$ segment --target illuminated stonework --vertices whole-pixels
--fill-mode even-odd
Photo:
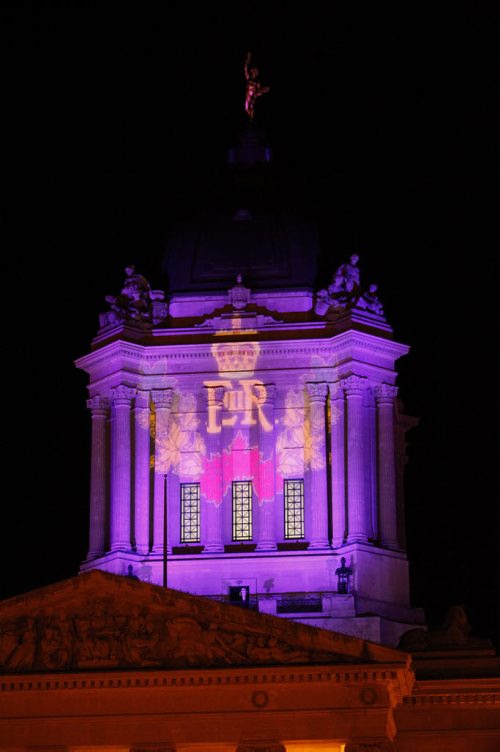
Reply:
[[[166,570],[169,587],[227,600],[233,590],[248,588],[250,607],[394,645],[402,632],[421,620],[421,614],[409,606],[408,562],[397,531],[404,504],[396,480],[397,463],[405,455],[393,437],[401,406],[397,399],[395,361],[409,350],[393,340],[387,321],[355,303],[361,295],[358,267],[349,304],[322,318],[315,310],[313,292],[270,292],[266,308],[264,294],[234,283],[221,308],[218,294],[170,296],[169,311],[183,311],[179,322],[172,316],[169,327],[131,330],[128,322],[100,330],[91,353],[76,364],[90,374],[89,402],[93,423],[90,544],[88,557],[81,570],[97,568],[162,584]],[[352,572],[349,594],[339,593],[336,574],[342,555]],[[218,317],[224,320],[224,328],[205,325]]]

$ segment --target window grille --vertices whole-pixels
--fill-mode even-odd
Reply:
[[[303,479],[284,480],[284,497],[285,519],[285,539],[300,539],[304,538],[304,483]]]
[[[252,483],[249,481],[234,481],[232,484],[232,528],[234,541],[245,541],[252,540]]]
[[[189,543],[200,542],[200,483],[181,483],[180,489],[181,493],[181,543]]]

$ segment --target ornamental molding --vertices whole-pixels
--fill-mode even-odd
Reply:
[[[422,695],[415,695],[402,698],[405,705],[447,705],[469,705],[478,704],[483,705],[500,704],[500,690],[495,692],[471,692],[466,690],[462,692]]]
[[[276,396],[277,390],[275,384],[255,384],[252,388],[253,393],[255,396],[259,405],[268,404],[274,404]]]
[[[394,749],[394,745],[390,742],[363,743],[353,742],[348,742],[345,748],[345,752],[392,752]]]
[[[225,390],[223,386],[205,386],[204,388],[206,391],[207,403],[208,407],[217,407],[222,408],[224,399],[224,392]]]
[[[236,752],[286,752],[286,749],[284,745],[278,742],[267,742],[258,741],[254,742],[245,742],[237,746]]]
[[[287,355],[294,357],[298,355],[331,355],[341,352],[350,347],[355,347],[365,351],[377,352],[396,359],[409,352],[409,346],[362,332],[341,332],[328,340],[303,341],[295,346],[259,342],[259,357],[277,356],[281,358]],[[164,361],[211,360],[213,357],[211,344],[203,345],[196,343],[179,345],[136,345],[119,340],[74,361],[76,366],[83,369],[90,367],[94,368],[106,363],[111,359],[124,358],[152,363]],[[242,348],[245,343],[236,343]],[[330,367],[334,367],[339,364],[332,363]]]
[[[156,389],[151,390],[151,399],[156,409],[171,409],[174,396],[174,390],[171,388],[165,388],[167,389],[154,390]]]
[[[107,415],[109,411],[110,407],[110,400],[106,397],[96,395],[86,401],[87,406],[91,411],[93,415]]]
[[[377,402],[385,402],[392,403],[396,397],[398,393],[398,387],[384,383],[374,386],[374,394]]]
[[[325,382],[306,382],[305,387],[308,395],[311,402],[320,402],[325,403],[328,392],[328,384]]]
[[[126,405],[130,405],[131,401],[134,397],[136,393],[136,388],[128,387],[124,385],[118,385],[110,389],[112,402],[114,406]]]
[[[367,378],[355,375],[351,375],[346,378],[341,380],[340,383],[341,387],[344,389],[347,396],[357,394],[361,394],[367,386]]]
[[[349,670],[333,670],[331,665],[316,665],[313,672],[309,666],[293,671],[283,671],[283,666],[270,670],[267,666],[259,669],[236,671],[231,666],[229,672],[221,671],[193,669],[192,671],[176,671],[143,669],[126,670],[120,669],[119,673],[112,674],[93,671],[90,675],[79,672],[18,674],[14,675],[2,674],[0,681],[0,692],[36,690],[60,690],[103,689],[158,688],[227,686],[248,684],[250,700],[255,691],[250,686],[270,685],[274,688],[281,684],[302,684],[306,685],[318,683],[341,685],[364,684],[368,681],[380,683],[386,687],[391,674],[395,677],[407,669],[403,667],[374,670],[370,664],[364,665],[355,665]],[[404,703],[421,698],[404,697]],[[367,704],[360,702],[359,708]]]

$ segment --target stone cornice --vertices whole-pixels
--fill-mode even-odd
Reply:
[[[405,705],[422,705],[426,706],[453,705],[458,705],[489,704],[500,705],[500,688],[495,692],[483,692],[459,691],[447,693],[432,693],[421,695],[419,694],[405,697],[403,701]]]
[[[413,674],[405,663],[396,666],[392,664],[375,667],[371,664],[360,664],[350,667],[330,665],[307,665],[290,668],[281,666],[250,667],[221,669],[164,670],[138,669],[133,670],[50,673],[16,674],[0,676],[0,692],[54,690],[157,688],[166,687],[172,688],[245,685],[254,686],[271,686],[322,683],[326,685],[360,685],[359,707],[373,705],[373,698],[362,691],[365,685],[381,684],[388,689],[394,705],[408,695],[413,684]]]
[[[314,355],[326,357],[338,354],[352,347],[381,354],[393,359],[396,359],[408,353],[410,348],[406,345],[362,332],[350,330],[336,335],[328,339],[272,341],[259,342],[259,358],[274,357],[283,358],[288,356],[293,359],[298,355]],[[212,344],[199,343],[176,345],[142,345],[118,340],[76,360],[74,365],[84,370],[97,367],[117,357],[126,358],[139,362],[152,363],[166,361],[209,361],[213,359]],[[234,342],[234,347],[245,347],[246,342],[254,341],[249,337],[247,341]],[[325,363],[325,367],[338,367],[338,363],[332,362],[329,364]]]

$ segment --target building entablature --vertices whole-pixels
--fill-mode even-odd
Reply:
[[[294,340],[265,342],[249,341],[232,343],[216,340],[211,343],[147,346],[120,340],[111,343],[77,360],[75,365],[89,373],[92,383],[111,374],[121,372],[121,378],[129,376],[137,386],[137,377],[173,377],[178,375],[225,374],[230,378],[238,374],[248,376],[256,372],[290,373],[290,368],[309,370],[312,381],[317,374],[324,380],[335,382],[357,371],[361,376],[370,376],[375,383],[393,383],[396,375],[393,371],[395,361],[410,350],[406,345],[365,333],[351,330],[334,336],[327,340],[314,340],[300,341]]]

